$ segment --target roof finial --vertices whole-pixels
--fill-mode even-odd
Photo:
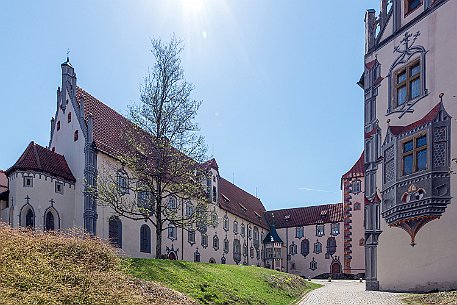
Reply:
[[[69,56],[70,50],[71,49],[67,48],[67,57],[66,62],[69,63]]]

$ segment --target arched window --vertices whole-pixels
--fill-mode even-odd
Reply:
[[[354,211],[361,210],[361,204],[358,202],[357,201],[354,205]]]
[[[327,252],[330,256],[331,255],[335,254],[337,245],[336,243],[336,239],[333,237],[329,237],[327,240]]]
[[[245,225],[243,224],[241,224],[241,236],[244,237],[245,237]]]
[[[78,141],[79,136],[78,131],[77,129],[74,133],[74,140],[75,142]]]
[[[307,239],[305,239],[301,241],[301,253],[305,258],[309,253],[309,240]]]
[[[223,256],[221,259],[221,264],[226,264],[226,258]]]
[[[292,243],[289,247],[289,253],[290,255],[294,255],[297,254],[297,246],[293,241]]]
[[[122,223],[118,216],[112,216],[109,220],[109,239],[111,244],[116,247],[122,248]]]
[[[149,253],[151,253],[151,231],[149,226],[145,224],[143,224],[140,229],[140,252]]]
[[[35,226],[35,217],[34,213],[32,209],[29,209],[26,214],[25,219],[25,226],[30,228],[34,228]]]
[[[209,263],[214,264],[216,263],[216,261],[212,256],[209,260]]]
[[[48,231],[54,231],[55,229],[54,216],[51,211],[48,211],[45,216],[45,230]]]
[[[172,210],[176,210],[177,208],[177,198],[173,196],[171,196],[168,201],[168,209]]]
[[[71,114],[71,112],[69,112],[68,115],[68,123],[72,122],[71,121],[71,117],[72,119]]]

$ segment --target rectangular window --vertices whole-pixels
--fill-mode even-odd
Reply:
[[[416,98],[421,95],[421,70],[420,61],[416,60],[411,64],[403,68],[396,72],[395,91],[395,103],[394,108],[400,107],[407,102]]]
[[[317,225],[316,226],[316,236],[320,237],[325,235],[325,225],[323,224],[319,224]]]
[[[339,235],[340,231],[340,227],[339,223],[335,223],[331,224],[331,227],[332,235],[337,236],[335,235]]]
[[[212,191],[213,189],[212,200],[213,202],[217,202],[217,191],[216,186],[213,186],[213,187]]]
[[[405,3],[405,15],[409,14],[410,13],[415,10],[422,5],[422,0],[406,0]]]
[[[63,194],[64,189],[63,184],[64,183],[60,182],[56,181],[55,184],[55,192],[61,194]]]
[[[188,242],[192,244],[195,243],[195,231],[188,231]]]
[[[177,228],[175,226],[171,225],[169,225],[168,228],[168,238],[174,240],[178,239],[177,238]]]
[[[300,227],[296,227],[296,238],[300,238],[299,239],[304,237],[304,227],[302,226],[298,226]]]
[[[31,176],[25,176],[23,182],[23,186],[26,187],[33,187],[33,177]]]
[[[408,140],[402,143],[402,172],[404,176],[410,174],[427,169],[427,135],[425,134]]]

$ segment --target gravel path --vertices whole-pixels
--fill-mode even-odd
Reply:
[[[400,300],[402,294],[385,292],[381,292],[365,291],[365,282],[361,283],[358,281],[336,280],[332,280],[332,282],[328,282],[327,280],[314,280],[314,282],[324,285],[324,286],[310,292],[300,301],[299,305],[335,304],[342,305],[365,305],[369,304],[384,305],[400,305],[404,304]]]

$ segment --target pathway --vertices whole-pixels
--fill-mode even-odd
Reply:
[[[349,280],[332,280],[332,282],[328,282],[327,280],[314,280],[312,281],[324,285],[324,286],[310,292],[300,301],[299,305],[318,305],[327,304],[350,305],[366,305],[370,304],[383,305],[402,305],[400,299],[403,294],[384,292],[365,291],[365,282],[361,283],[359,281]]]

